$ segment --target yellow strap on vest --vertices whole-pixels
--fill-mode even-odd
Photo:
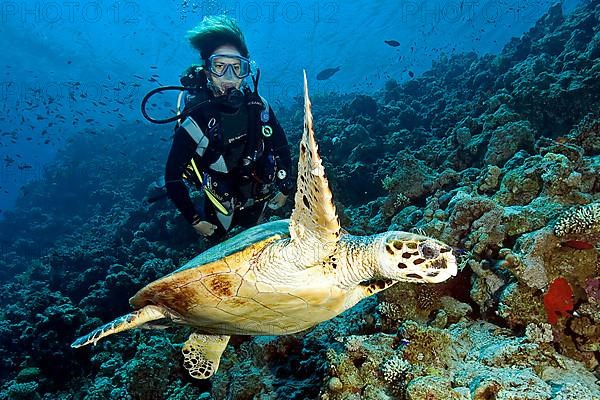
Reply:
[[[230,214],[229,212],[211,192],[210,189],[205,186],[202,179],[202,176],[199,171],[193,158],[191,164],[197,177],[198,177],[199,181],[203,188],[204,192],[208,198],[218,210],[218,211],[227,216]]]
[[[193,158],[191,160],[191,164],[196,175],[200,183],[203,184],[202,176],[199,171]]]
[[[222,205],[218,199],[214,197],[214,196],[206,186],[204,186],[202,176],[199,171],[193,158],[192,157],[191,164],[193,169],[199,181],[203,188],[204,192],[208,198],[213,204],[217,209],[218,211],[227,216],[231,213]],[[180,115],[181,111],[180,107],[181,105],[181,101],[183,96],[183,92],[181,92],[178,97],[177,102],[177,115]],[[177,121],[177,126],[179,126],[181,122]],[[185,176],[185,170],[184,172],[184,178]]]

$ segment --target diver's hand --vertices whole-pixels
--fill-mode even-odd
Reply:
[[[203,236],[211,236],[215,231],[217,227],[217,226],[210,223],[211,222],[204,221],[200,221],[192,225],[194,229],[195,229],[197,233]]]
[[[281,192],[279,192],[267,203],[268,207],[272,210],[276,210],[282,207],[285,203],[288,197]]]

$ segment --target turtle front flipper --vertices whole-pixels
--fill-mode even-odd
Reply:
[[[182,352],[184,356],[184,366],[192,377],[198,379],[206,379],[211,377],[217,370],[219,366],[221,356],[228,343],[230,336],[224,335],[208,335],[192,333],[182,348]]]
[[[71,344],[71,348],[78,348],[91,343],[95,345],[99,340],[107,336],[127,330],[140,327],[149,322],[165,318],[167,318],[162,308],[154,305],[149,305],[120,317],[111,322],[104,325],[96,329],[87,335],[81,337]]]
[[[299,265],[312,266],[320,262],[333,253],[337,246],[341,233],[335,206],[332,198],[332,194],[318,150],[313,127],[313,119],[308,91],[306,72],[304,72],[304,129],[300,144],[297,185],[294,201],[294,209],[291,216],[290,225],[291,246],[295,249],[294,257]]]

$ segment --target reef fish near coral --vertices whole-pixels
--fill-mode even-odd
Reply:
[[[299,332],[332,318],[355,305],[361,300],[389,287],[398,281],[436,283],[444,281],[457,273],[457,264],[450,247],[432,238],[406,232],[394,231],[363,237],[347,234],[341,228],[314,135],[312,115],[306,77],[304,73],[304,130],[301,138],[295,207],[290,220],[275,221],[254,227],[201,254],[176,271],[142,288],[130,301],[136,310],[111,322],[76,340],[71,347],[78,347],[97,342],[108,335],[143,326],[150,328],[170,324],[188,325],[196,328],[183,347],[184,365],[194,378],[205,379],[214,374],[231,335],[277,335]]]
[[[595,248],[594,244],[585,241],[577,240],[567,240],[569,241],[561,242],[561,246],[570,248],[578,250],[588,250],[593,249]]]

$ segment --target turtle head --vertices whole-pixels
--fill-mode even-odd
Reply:
[[[399,281],[429,283],[437,283],[442,282],[457,274],[457,264],[451,247],[437,240],[424,236],[407,232],[391,231],[382,235],[378,251],[380,274],[385,278]]]

